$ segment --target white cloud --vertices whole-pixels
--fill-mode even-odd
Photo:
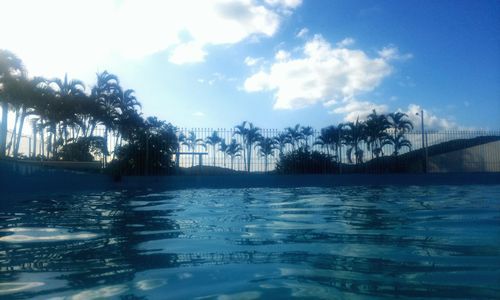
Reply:
[[[206,79],[201,78],[197,80],[200,84],[204,84],[205,83],[211,86],[218,82],[232,82],[237,81],[237,79],[233,77],[229,77],[223,74],[218,72],[213,72],[215,73],[212,73],[210,78]]]
[[[350,46],[354,44],[355,42],[356,41],[352,38],[348,37],[349,38],[346,38],[336,44],[338,46],[336,47],[342,48]]]
[[[270,75],[262,71],[260,71],[252,76],[252,77],[246,80],[244,84],[244,90],[248,92],[255,92],[260,91],[271,88],[270,84],[269,86]]]
[[[279,50],[275,55],[275,59],[278,61],[285,61],[289,59],[291,55],[290,53],[284,50]]]
[[[388,110],[388,106],[381,104],[377,104],[370,102],[366,101],[350,100],[352,101],[347,101],[344,105],[333,109],[333,113],[341,114],[345,114],[344,120],[354,122],[358,118],[363,121],[374,109],[378,113],[386,113]]]
[[[195,111],[192,115],[196,117],[203,117],[206,115],[202,112],[198,111],[196,113]]]
[[[402,54],[400,53],[398,48],[393,46],[388,46],[381,49],[383,50],[378,51],[379,56],[387,60],[405,60],[410,59],[414,56],[410,53]]]
[[[429,111],[424,109],[424,122],[425,130],[444,130],[451,129],[460,127],[452,120],[446,118],[440,117]],[[421,122],[421,116],[420,114],[422,109],[423,108],[416,104],[410,104],[406,110],[400,110],[407,114],[410,119],[414,125],[416,130],[420,130]]]
[[[72,1],[58,0],[39,1],[35,0],[8,0],[1,3],[2,16],[0,20],[0,28],[9,28],[0,32],[0,48],[7,48],[22,58],[31,74],[49,76],[61,76],[68,71],[72,77],[85,79],[83,75],[93,76],[98,69],[103,69],[112,62],[134,59],[140,59],[148,55],[164,51],[173,63],[190,63],[202,61],[206,58],[208,46],[233,44],[257,37],[270,37],[276,33],[284,16],[283,8],[290,10],[296,8],[301,1],[226,0],[203,1],[193,0],[164,1],[160,0],[137,1],[133,0],[116,1],[112,0],[89,0],[79,4]]]
[[[274,93],[275,102],[274,109],[296,109],[320,103],[332,108],[332,112],[344,114],[351,120],[355,115],[369,112],[374,108],[381,111],[386,107],[369,102],[356,100],[361,94],[374,90],[391,72],[392,68],[387,59],[379,56],[371,58],[363,50],[349,49],[338,46],[334,47],[320,35],[316,35],[311,40],[307,41],[302,49],[301,57],[288,59],[284,61],[277,59],[268,70],[261,70],[245,80],[244,88],[247,92],[270,91]]]
[[[266,3],[272,6],[281,6],[287,8],[295,8],[300,5],[301,5],[302,1],[303,0],[265,0]]]
[[[260,57],[259,58],[255,58],[248,56],[247,56],[244,61],[244,63],[248,66],[253,66],[257,64],[264,59]]]
[[[308,34],[309,30],[308,28],[303,28],[297,33],[296,37],[301,38],[305,37]]]
[[[170,55],[169,60],[172,63],[177,64],[196,63],[204,61],[204,59],[207,53],[202,49],[202,46],[193,42],[181,44],[174,48]]]

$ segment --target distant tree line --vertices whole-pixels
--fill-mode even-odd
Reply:
[[[218,151],[222,152],[224,166],[226,162],[226,156],[230,157],[230,168],[233,169],[234,158],[239,157],[243,159],[245,171],[251,171],[251,160],[254,155],[252,151],[257,151],[257,155],[263,157],[265,171],[269,170],[269,157],[276,156],[282,161],[291,161],[287,155],[292,155],[296,164],[300,164],[299,157],[307,157],[308,153],[313,154],[312,147],[318,145],[325,152],[314,154],[316,158],[322,156],[322,161],[329,160],[336,163],[362,164],[365,154],[363,149],[370,151],[372,159],[388,155],[397,156],[404,147],[411,150],[412,144],[404,135],[413,129],[413,125],[406,114],[399,112],[387,114],[379,114],[374,110],[365,121],[348,122],[329,126],[321,129],[320,134],[313,140],[315,133],[312,127],[297,124],[293,127],[287,127],[281,132],[271,137],[262,135],[262,129],[247,121],[235,126],[233,136],[239,136],[241,144],[233,137],[228,145],[226,140],[219,135],[218,131],[214,131],[204,139],[196,137],[196,131],[190,131],[187,135],[180,133],[179,138],[180,146],[184,146],[193,153],[201,146],[205,151],[210,145],[213,155],[213,166],[217,165],[215,154]],[[391,146],[392,153],[384,153],[384,146]],[[342,149],[345,149],[346,162],[342,161]],[[192,154],[191,166],[195,164],[195,154]],[[362,143],[367,147],[361,147]],[[292,149],[288,152],[284,149]]]

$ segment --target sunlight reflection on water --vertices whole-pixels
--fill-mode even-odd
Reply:
[[[71,232],[67,229],[57,228],[21,228],[18,227],[14,228],[9,228],[1,230],[1,232],[12,232],[13,234],[8,235],[0,237],[0,242],[10,242],[14,243],[33,242],[46,242],[59,241],[72,240],[89,239],[94,238],[98,235],[92,233],[78,232]]]

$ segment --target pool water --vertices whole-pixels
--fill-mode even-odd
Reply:
[[[360,187],[316,188],[197,189],[193,190],[100,192],[68,195],[32,196],[0,212],[0,299],[114,299],[288,299],[294,297],[304,299],[353,299],[397,297],[406,298],[500,298],[500,186],[460,186]]]

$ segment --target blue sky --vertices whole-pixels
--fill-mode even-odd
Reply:
[[[124,87],[134,89],[146,115],[155,115],[181,127],[231,127],[246,119],[263,128],[281,128],[298,123],[318,128],[364,116],[373,109],[382,112],[401,110],[418,122],[415,112],[423,108],[426,112],[426,125],[437,128],[500,128],[500,1],[321,1],[317,0],[167,1],[50,1],[4,0],[0,4],[5,17],[0,18],[0,33],[0,47],[13,51],[23,59],[31,76],[62,77],[66,71],[70,78],[78,78],[92,86],[96,71],[107,70],[118,75]],[[19,24],[18,15],[25,15],[26,22]],[[32,28],[45,28],[44,34]]]

